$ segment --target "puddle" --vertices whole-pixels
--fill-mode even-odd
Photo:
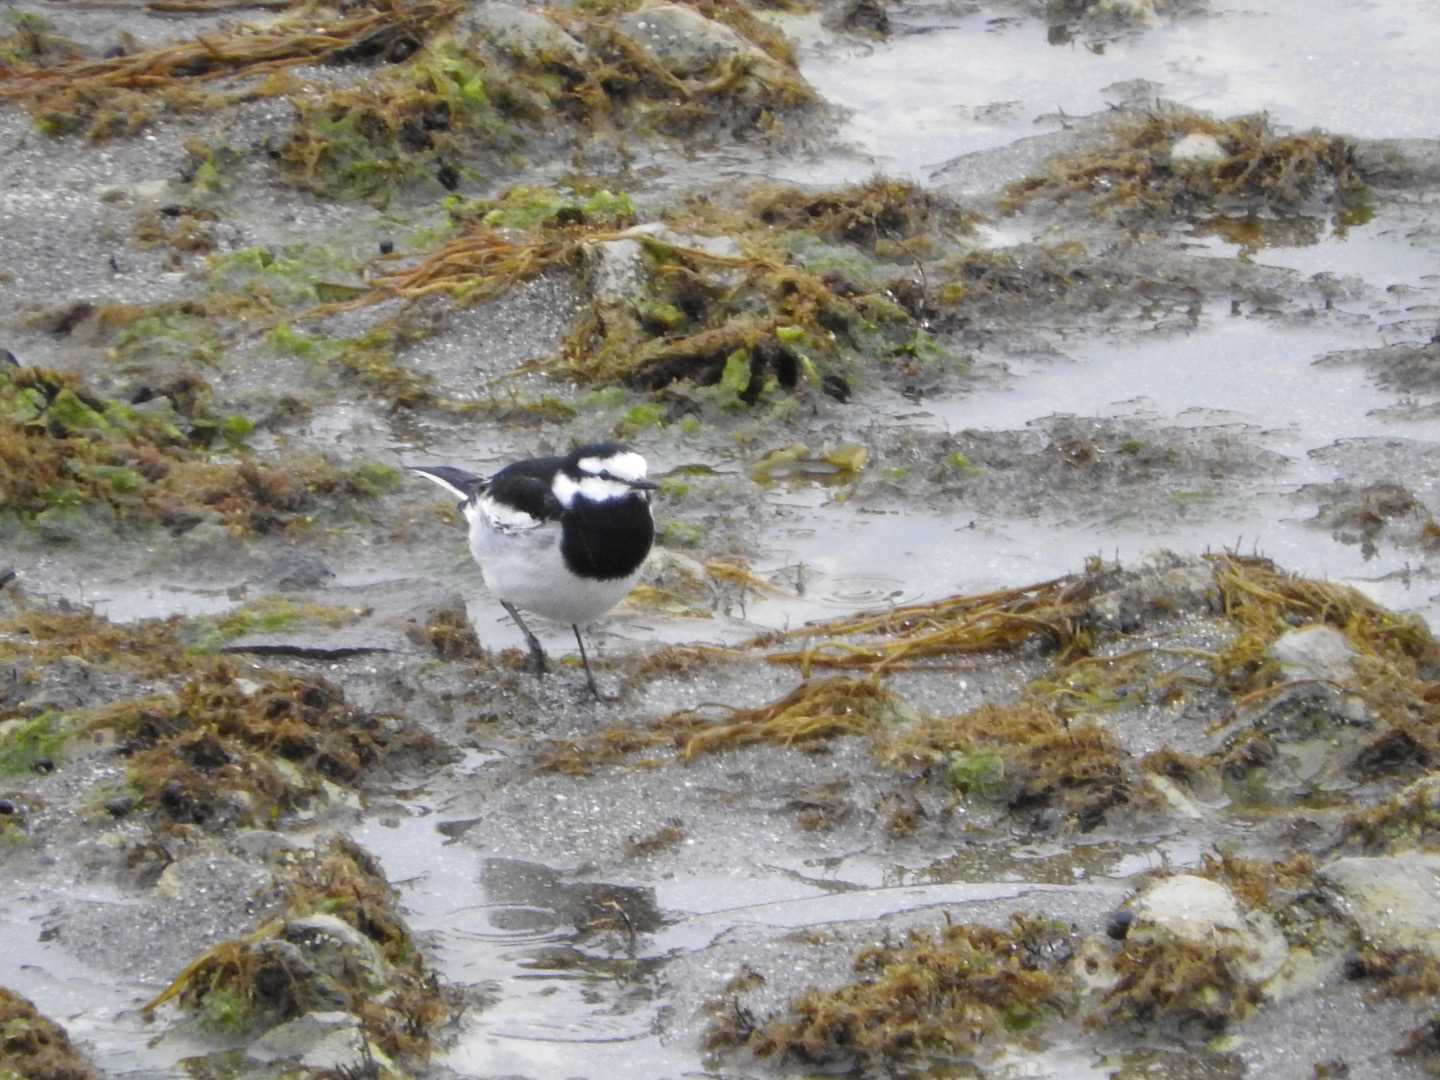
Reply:
[[[537,864],[503,857],[446,836],[484,829],[483,819],[449,819],[445,811],[415,804],[412,816],[368,821],[350,835],[380,859],[388,878],[400,888],[410,926],[431,942],[430,954],[445,979],[494,989],[495,1003],[469,1013],[457,1044],[436,1062],[457,1070],[545,1077],[615,1075],[621,1070],[652,1077],[694,1075],[705,1072],[697,1048],[666,1044],[660,1037],[663,1004],[654,990],[661,964],[698,952],[742,928],[780,930],[859,922],[942,908],[955,915],[965,908],[1029,898],[1057,911],[1074,902],[1092,908],[1118,904],[1128,888],[1117,881],[1099,880],[1079,884],[898,880],[896,866],[866,857],[744,866],[727,875],[677,873],[642,889],[579,880]],[[651,896],[659,922],[647,926],[634,916],[637,934],[627,947],[624,934],[579,935],[572,921],[578,908],[597,899],[596,912],[625,894]],[[1115,866],[1150,865],[1140,853],[1117,858]],[[474,758],[458,767],[459,775],[484,762]]]
[[[1051,30],[1041,20],[1013,19],[1013,9],[988,8],[959,18],[936,5],[914,4],[890,12],[895,35],[887,42],[813,48],[802,56],[801,71],[827,99],[851,111],[841,137],[872,159],[865,169],[844,160],[835,164],[849,180],[860,179],[876,169],[921,180],[949,159],[1060,128],[1057,110],[1076,116],[1099,112],[1124,97],[1112,84],[1141,79],[1155,83],[1158,96],[1222,116],[1266,111],[1279,124],[1376,138],[1432,136],[1428,83],[1414,74],[1427,69],[1440,42],[1440,27],[1421,5],[1395,0],[1355,5],[1336,0],[1255,0],[1216,16],[1182,19],[1101,43],[1077,38],[1051,45]]]
[[[458,983],[495,988],[495,1003],[469,1014],[462,1037],[438,1062],[468,1075],[479,1069],[487,1075],[519,1074],[542,1077],[617,1075],[622,1069],[648,1076],[678,1075],[698,1067],[698,1057],[688,1049],[663,1047],[658,1036],[660,1004],[653,992],[653,966],[595,945],[575,944],[575,930],[556,897],[574,886],[556,886],[560,876],[537,865],[501,859],[448,839],[440,829],[445,815],[418,808],[422,815],[364,824],[351,835],[379,858],[389,879],[400,887],[411,928],[432,941],[431,955],[441,976]]]
[[[1311,511],[1287,498],[1303,485],[1335,480],[1333,468],[1309,454],[1342,438],[1422,436],[1424,424],[1404,425],[1372,415],[1398,399],[1377,389],[1361,367],[1315,368],[1314,360],[1330,351],[1378,346],[1375,331],[1323,325],[1296,329],[1258,320],[1212,316],[1199,332],[1121,343],[1110,341],[1068,343],[1073,362],[1015,362],[1010,386],[925,403],[937,429],[1005,431],[1023,428],[1036,418],[1057,414],[1138,419],[1165,426],[1249,425],[1260,444],[1288,460],[1269,478],[1232,485],[1246,497],[1198,505],[1194,520],[1125,521],[1102,515],[1074,520],[996,518],[969,511],[962,503],[951,511],[900,510],[859,514],[821,493],[788,492],[776,498],[800,513],[775,535],[760,570],[776,579],[808,581],[806,593],[792,600],[759,599],[746,609],[747,620],[770,628],[834,615],[857,576],[882,606],[991,589],[1070,573],[1095,554],[1133,565],[1156,547],[1191,552],[1222,541],[1262,552],[1295,572],[1351,582],[1380,602],[1440,622],[1440,600],[1430,583],[1404,580],[1411,555],[1383,547],[1371,558],[1304,522]]]
[[[138,1007],[162,989],[162,985],[121,978],[111,971],[100,979],[92,962],[74,955],[62,942],[47,940],[42,930],[54,898],[8,889],[4,904],[0,906],[0,941],[4,942],[3,984],[10,990],[36,1002],[43,1002],[46,1014],[66,1028],[73,1041],[105,1048],[96,1060],[105,1066],[105,1075],[115,1077],[180,1077],[185,1075],[173,1066],[187,1052],[171,1041],[163,1049],[149,1046],[155,1031],[145,1026]],[[126,904],[126,897],[108,890],[71,888],[66,893],[68,898],[110,904]]]

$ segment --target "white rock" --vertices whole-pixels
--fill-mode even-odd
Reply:
[[[608,305],[638,302],[644,298],[649,286],[649,268],[641,238],[650,237],[672,247],[724,258],[739,258],[742,254],[739,243],[732,237],[703,237],[680,234],[657,222],[640,225],[626,230],[614,239],[596,242],[586,246],[589,257],[589,286],[591,294],[599,304]]]
[[[533,62],[542,60],[559,61],[576,68],[584,67],[589,62],[589,53],[585,46],[548,19],[538,13],[494,0],[487,0],[471,7],[461,23],[461,30],[477,34],[498,49],[520,60]]]
[[[1229,156],[1215,136],[1207,133],[1191,132],[1177,141],[1172,147],[1170,156],[1172,165],[1180,166],[1209,164],[1225,160]]]
[[[727,26],[703,16],[692,8],[674,3],[652,3],[621,16],[616,22],[618,28],[644,50],[654,62],[677,76],[686,77],[699,76],[732,57],[743,57],[767,66],[775,63],[764,51]]]
[[[1286,676],[1291,679],[1306,678],[1322,679],[1342,683],[1353,678],[1355,650],[1340,631],[1328,625],[1314,624],[1288,631],[1270,646],[1270,654],[1280,665]]]
[[[1279,972],[1288,957],[1288,945],[1273,918],[1264,911],[1244,911],[1230,890],[1220,883],[1193,875],[1179,875],[1159,880],[1145,889],[1130,907],[1135,917],[1130,936],[1165,934],[1194,944],[1237,947],[1243,955],[1237,970],[1249,981],[1262,982]]]
[[[1192,820],[1199,820],[1205,817],[1200,805],[1187,794],[1171,778],[1147,772],[1145,776],[1146,781],[1168,804],[1177,815]]]
[[[1409,852],[1392,856],[1341,858],[1324,867],[1318,874],[1320,881],[1335,892],[1368,944],[1383,950],[1417,950],[1440,959],[1440,855]]]

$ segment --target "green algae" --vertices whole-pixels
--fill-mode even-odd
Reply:
[[[41,131],[53,135],[82,133],[93,140],[136,133],[162,113],[199,109],[224,100],[223,95],[202,93],[201,86],[223,78],[269,76],[303,64],[356,62],[381,57],[394,50],[409,51],[455,13],[454,5],[432,2],[404,4],[380,0],[339,18],[329,11],[303,6],[262,27],[237,25],[195,40],[175,42],[104,58],[79,58],[53,66],[24,65],[0,89],[0,98],[23,101]]]
[[[141,678],[145,693],[122,694],[61,718],[47,715],[27,722],[2,741],[7,763],[23,769],[58,760],[59,741],[71,732],[105,732],[126,760],[128,784],[157,827],[220,830],[240,825],[274,827],[296,810],[333,800],[339,790],[356,787],[371,769],[400,759],[444,756],[438,743],[401,718],[370,713],[348,706],[340,689],[323,679],[268,672],[252,666],[242,678],[232,663],[207,651],[237,635],[268,628],[286,630],[302,623],[338,625],[357,617],[357,611],[276,600],[261,601],[220,621],[173,618],[117,625],[91,612],[24,608],[0,623],[0,659],[37,674],[60,659]]]
[[[1354,147],[1348,139],[1316,132],[1293,135],[1276,134],[1265,116],[1248,116],[1221,121],[1187,109],[1154,109],[1139,117],[1119,120],[1103,144],[1050,160],[1044,172],[1011,184],[1007,190],[1007,208],[1018,209],[1035,199],[1088,199],[1099,213],[1144,213],[1165,218],[1230,206],[1293,212],[1322,199],[1342,207],[1365,198],[1364,187],[1353,165]],[[1171,155],[1176,141],[1194,134],[1214,139],[1220,153],[1213,159],[1176,162]]]
[[[0,502],[8,517],[53,539],[81,541],[92,535],[110,535],[119,530],[159,527],[179,535],[209,520],[240,536],[306,526],[320,513],[350,512],[354,500],[373,498],[393,488],[396,476],[388,467],[362,462],[337,466],[317,455],[301,455],[280,467],[224,452],[243,444],[254,428],[248,417],[212,412],[210,390],[200,378],[186,375],[144,390],[130,401],[100,396],[74,377],[32,368],[0,369]]]
[[[1212,1037],[1255,1010],[1261,999],[1260,989],[1242,974],[1247,954],[1240,946],[1203,944],[1166,937],[1126,941],[1113,962],[1119,980],[1103,994],[1101,1002],[1084,1017],[1086,1024],[1094,1028],[1130,1027],[1147,1030],[1162,1029],[1181,1037]]]
[[[436,195],[455,188],[462,177],[460,134],[486,134],[503,144],[515,141],[504,137],[505,126],[485,90],[486,74],[481,60],[451,40],[439,40],[424,48],[405,68],[383,70],[375,81],[352,88],[332,90],[320,96],[295,97],[298,111],[292,133],[280,151],[281,172],[291,182],[315,194],[342,201],[371,199],[384,204],[395,191],[426,182]]]
[[[277,869],[276,916],[249,934],[214,946],[187,966],[166,990],[145,1005],[147,1015],[172,1000],[212,1030],[249,1035],[311,1011],[341,1008],[357,1017],[364,1035],[385,1053],[416,1064],[430,1057],[438,1027],[458,1010],[424,961],[400,911],[399,898],[372,857],[350,841],[337,837],[312,850],[293,853]]]
[[[222,255],[211,256],[207,261],[208,283],[212,292],[238,313],[277,314],[331,300],[337,282],[347,278],[358,280],[360,265],[354,253],[342,245],[333,242],[250,247]]]
[[[99,1080],[101,1074],[73,1045],[64,1029],[40,1013],[29,1000],[5,987],[0,987],[0,1077],[17,1079],[43,1076],[47,1080]]]
[[[367,614],[366,609],[295,601],[285,597],[269,596],[250,602],[218,616],[202,616],[188,620],[184,625],[182,637],[189,649],[196,653],[216,652],[235,639],[254,634],[273,634],[320,628],[335,629],[354,624]]]
[[[348,303],[323,305],[310,313],[315,316],[398,298],[412,303],[439,294],[463,304],[493,299],[516,284],[549,273],[567,273],[583,280],[618,274],[635,281],[632,292],[600,291],[573,325],[553,370],[592,386],[623,384],[650,391],[674,386],[689,415],[738,411],[806,387],[848,398],[848,369],[867,363],[898,374],[936,367],[959,372],[966,364],[920,326],[914,315],[885,296],[914,274],[916,251],[929,250],[926,229],[961,228],[965,220],[958,210],[921,197],[907,184],[876,180],[867,185],[833,190],[792,205],[773,187],[737,209],[697,203],[674,214],[665,228],[625,229],[635,216],[630,201],[605,189],[519,187],[488,201],[451,200],[459,231],[410,267],[374,278],[373,291]],[[837,250],[846,244],[873,269],[863,288],[828,270],[812,270],[789,254],[789,242],[811,236],[801,228],[812,228],[835,240],[822,242]],[[618,428],[630,434],[668,414],[643,403]],[[716,253],[733,245],[736,254]]]
[[[1052,711],[1032,705],[1009,707],[986,705],[968,714],[925,720],[907,727],[877,744],[880,760],[907,772],[939,766],[959,797],[1000,804],[1013,813],[1047,810],[1060,813],[1068,824],[1081,831],[1093,830],[1117,807],[1152,801],[1145,788],[1134,780],[1130,757],[1106,729],[1089,722],[1069,723]]]
[[[560,187],[547,187],[536,185],[517,185],[495,199],[465,199],[458,196],[447,197],[444,205],[448,214],[457,225],[476,225],[486,228],[513,229],[528,232],[549,228],[580,225],[605,230],[628,228],[636,222],[636,211],[630,196],[590,184],[576,183]]]
[[[52,712],[46,712],[29,720],[11,720],[0,726],[0,775],[24,774],[36,771],[52,771],[61,762],[63,749],[68,737],[68,733],[60,717]]]

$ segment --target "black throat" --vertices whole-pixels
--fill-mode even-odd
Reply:
[[[572,505],[562,516],[561,554],[567,567],[576,575],[597,580],[608,580],[627,576],[636,570],[644,560],[653,542],[654,528],[648,501],[638,492],[616,499],[594,502],[577,495]]]

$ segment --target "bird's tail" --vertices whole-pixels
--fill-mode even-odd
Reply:
[[[447,466],[409,466],[411,471],[428,479],[445,489],[463,503],[469,501],[476,493],[484,488],[486,479],[458,468]]]

